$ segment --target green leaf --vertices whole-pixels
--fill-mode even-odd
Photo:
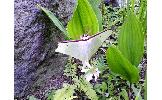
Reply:
[[[135,0],[131,0],[131,9],[133,13],[134,11],[134,5],[135,7],[134,3],[135,5]]]
[[[101,87],[103,93],[104,92],[107,90],[107,84],[104,82],[102,82],[100,89]]]
[[[74,92],[75,86],[66,84],[64,87],[64,88],[57,90],[54,96],[53,100],[74,100],[72,99],[76,97],[74,96],[73,95]]]
[[[40,8],[44,13],[45,11],[45,13],[52,21],[64,34],[68,37],[67,31],[66,30],[63,25],[55,16],[52,12],[45,8],[40,6],[41,5],[37,5],[39,9]]]
[[[56,94],[54,93],[58,90],[51,90],[47,97],[47,100],[53,100],[53,96]]]
[[[146,35],[147,29],[147,0],[140,0],[140,5],[138,17],[141,23],[142,23],[143,31],[145,35],[144,36]]]
[[[103,30],[102,23],[102,16],[101,12],[99,8],[99,3],[100,5],[101,0],[88,0],[91,5],[91,7],[92,7],[94,12],[95,12],[99,25],[99,31],[102,31]]]
[[[72,61],[71,58],[67,61],[69,62],[65,65],[64,74],[62,74],[68,76],[66,77],[71,77],[72,79],[76,77],[77,71],[76,73],[77,68],[76,64],[74,64],[70,61]]]
[[[78,89],[84,91],[82,92],[86,92],[85,93],[90,100],[98,100],[97,94],[96,93],[94,89],[93,91],[93,86],[89,83],[91,82],[88,82],[85,78],[81,76],[82,77],[78,80],[76,80],[76,82]]]
[[[123,88],[120,94],[124,97],[124,100],[129,100],[128,94],[126,90],[124,89]]]
[[[31,100],[39,100],[36,98],[32,95],[31,97],[30,95],[28,99]]]
[[[67,30],[69,35],[72,39],[80,39],[80,35],[81,36],[84,34],[92,35],[98,32],[99,30],[99,26],[97,18],[94,11],[93,10],[91,6],[87,0],[78,0],[77,6],[75,10],[74,9],[74,13],[71,20],[69,22],[67,26]]]
[[[140,62],[142,58],[144,50],[144,34],[143,34],[141,25],[139,21],[136,17],[136,15],[132,12],[130,11],[128,14],[127,18],[124,23],[120,31],[119,36],[119,42],[118,40],[119,46],[118,44],[119,48],[119,49],[122,53],[133,65],[138,66],[138,65]]]
[[[142,100],[141,93],[140,95],[142,87],[141,85],[139,90],[136,86],[135,88],[135,85],[131,85],[133,86],[131,87],[133,90],[135,98],[135,100]]]
[[[140,94],[141,93],[141,89],[140,89],[137,94],[135,98],[135,100],[142,100],[142,98]]]
[[[119,50],[119,48],[118,50],[115,46],[111,46],[111,48],[110,46],[106,53],[107,62],[109,66],[109,67],[111,70],[112,71],[115,73],[119,74],[124,78],[128,80],[129,82],[134,83],[138,81],[139,79],[139,73],[138,69],[129,62],[128,59],[125,58]]]
[[[146,15],[147,9],[147,0],[140,0],[140,5],[138,17],[140,21],[143,21],[143,17],[147,16]]]

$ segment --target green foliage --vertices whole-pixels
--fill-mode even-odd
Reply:
[[[124,19],[126,15],[125,12],[126,14],[126,9],[124,8],[120,8],[120,9],[117,7],[107,6],[103,6],[103,26],[109,28],[113,27],[113,31],[115,28],[115,31],[118,31],[120,27],[117,26],[121,26],[123,23]]]
[[[90,4],[87,0],[78,0],[77,6],[76,9],[75,9],[71,20],[68,22],[67,29],[69,36],[73,39],[80,39],[80,35],[81,36],[86,33],[89,35],[92,35],[98,32],[99,30],[99,26],[97,18],[94,11],[93,10]]]
[[[135,0],[130,0],[131,2],[131,8],[132,12],[134,12]]]
[[[147,0],[140,0],[140,7],[138,17],[139,19],[142,24],[143,29],[144,33],[145,34],[146,34],[147,28]]]
[[[100,55],[100,56],[97,57],[99,58],[92,59],[90,62],[93,67],[97,68],[101,71],[104,71],[107,67],[106,68],[107,64],[106,62],[105,64],[106,60],[104,55]]]
[[[33,96],[29,96],[28,99],[31,100],[39,100],[36,98],[32,95]]]
[[[53,100],[74,100],[72,99],[77,97],[73,96],[74,91],[75,87],[74,85],[69,85],[65,84],[67,85],[64,84],[64,88],[57,90],[54,96],[53,95]]]
[[[99,26],[99,31],[102,31],[103,30],[102,23],[102,16],[101,12],[99,8],[99,4],[101,3],[101,0],[88,0],[92,7],[94,12],[95,12],[96,16],[98,20]]]
[[[144,34],[143,34],[141,25],[138,19],[137,19],[135,14],[131,11],[129,11],[128,14],[127,18],[124,23],[120,31],[119,35],[119,39],[118,43],[119,49],[122,53],[131,63],[132,64],[136,66],[138,66],[138,65],[140,62],[142,58],[144,50]]]
[[[72,64],[71,59],[67,60],[69,61],[66,65],[64,71],[64,75],[66,75],[68,77],[75,78],[76,76],[76,68],[77,68],[76,64]]]
[[[76,81],[76,84],[79,90],[83,91],[87,96],[89,99],[94,100],[98,100],[97,94],[96,93],[94,89],[93,91],[93,88],[91,84],[86,80],[84,80],[86,79],[82,77],[80,78]]]
[[[121,89],[123,90],[120,92],[121,96],[125,99],[123,100],[129,100],[128,94],[126,90],[125,89]]]
[[[115,73],[119,74],[132,83],[137,82],[139,79],[139,73],[138,69],[134,66],[126,59],[124,55],[122,55],[122,54],[115,46],[111,46],[107,51],[106,56],[107,56],[107,60],[109,67],[111,70],[112,71]]]
[[[51,90],[49,94],[47,96],[47,100],[53,100],[53,96],[55,95],[56,90]]]
[[[143,17],[145,17],[146,16],[147,6],[146,7],[147,3],[147,0],[140,0],[140,7],[138,17],[142,22]]]
[[[68,35],[66,31],[66,30],[63,25],[56,17],[52,12],[45,8],[40,6],[41,5],[36,5],[47,15],[58,28],[65,34],[65,36],[69,37],[68,36]]]
[[[64,75],[69,76],[67,77],[72,77],[72,79],[74,82],[73,86],[76,87],[74,89],[79,91],[79,92],[83,91],[87,96],[89,99],[94,100],[99,100],[96,98],[98,98],[95,91],[93,89],[92,85],[86,80],[84,80],[86,79],[82,77],[84,76],[80,76],[79,79],[76,74],[76,65],[71,63],[70,60],[72,59],[69,59],[69,61],[66,66],[64,71]]]
[[[141,92],[141,88],[136,95],[135,100],[142,100],[142,98],[140,94]]]
[[[103,95],[101,96],[105,96],[106,91],[108,88],[106,82],[102,82],[101,84],[96,84],[94,88],[96,91],[97,92],[101,94]],[[108,92],[108,94],[109,94],[109,93]]]

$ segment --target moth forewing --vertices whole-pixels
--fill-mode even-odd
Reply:
[[[87,47],[88,49],[87,45],[87,41],[79,41],[77,42],[69,42],[63,43],[63,42],[58,44],[58,48],[54,51],[57,52],[59,52],[64,54],[69,55],[72,57],[73,57],[82,61],[87,60],[88,60],[88,55],[86,54],[87,52]]]
[[[88,51],[89,49],[88,53],[89,51],[88,55],[89,59],[94,55],[102,44],[112,33],[112,31],[111,30],[107,30],[107,31],[101,33],[97,35],[90,39],[89,39],[91,42],[90,41],[91,45],[90,43],[89,48]]]

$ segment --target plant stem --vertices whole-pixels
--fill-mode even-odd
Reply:
[[[132,84],[130,82],[129,90],[128,94],[129,100],[131,100],[131,88]]]

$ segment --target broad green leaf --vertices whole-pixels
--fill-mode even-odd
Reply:
[[[144,49],[144,34],[143,34],[141,25],[139,21],[136,17],[136,16],[133,12],[129,11],[127,18],[124,23],[120,31],[119,35],[119,39],[118,43],[119,49],[122,53],[133,65],[138,66],[138,65],[140,62],[143,55]]]
[[[88,0],[92,7],[94,12],[95,12],[99,25],[99,31],[102,31],[103,30],[102,23],[102,16],[101,12],[99,8],[99,3],[100,5],[101,0]]]
[[[146,15],[145,15],[143,20],[142,23],[143,27],[144,37],[146,36],[147,32],[147,13],[146,11]]]
[[[119,50],[119,48],[118,50],[115,46],[111,46],[111,48],[110,46],[106,53],[106,56],[109,67],[111,70],[112,71],[115,73],[119,74],[124,78],[128,80],[129,82],[134,83],[138,81],[139,79],[139,73],[138,69],[129,62],[128,59],[125,58]]]
[[[69,35],[72,39],[80,39],[80,35],[81,36],[84,34],[92,35],[98,32],[99,30],[99,26],[97,18],[94,11],[93,10],[91,6],[87,0],[78,0],[77,6],[75,10],[74,11],[72,18],[69,22],[67,26],[67,30]]]
[[[41,5],[37,5],[44,13],[45,11],[45,13],[52,21],[64,34],[68,37],[67,31],[66,30],[63,25],[55,16],[52,12],[45,8],[40,6]]]

